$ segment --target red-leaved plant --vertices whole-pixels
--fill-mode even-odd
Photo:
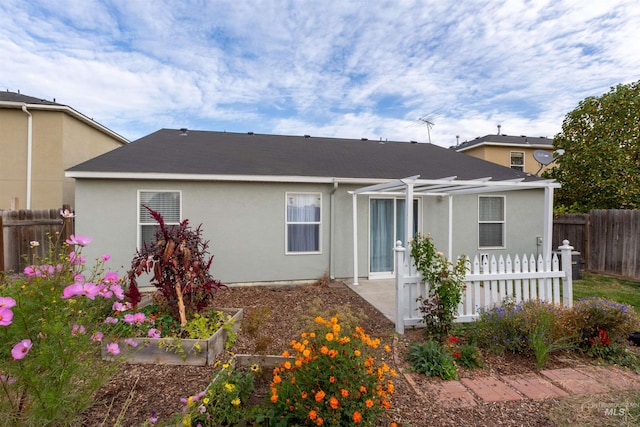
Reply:
[[[216,291],[226,286],[211,276],[209,270],[214,258],[207,253],[208,241],[202,240],[200,225],[195,230],[189,227],[188,219],[183,220],[179,225],[167,226],[161,214],[148,207],[144,206],[158,223],[155,235],[156,243],[151,245],[143,244],[142,248],[137,251],[132,261],[131,268],[128,273],[129,287],[125,294],[134,306],[140,302],[141,298],[136,279],[144,273],[152,274],[151,284],[156,287],[167,304],[172,315],[183,327],[187,322],[187,312],[191,313],[201,311],[210,304]]]

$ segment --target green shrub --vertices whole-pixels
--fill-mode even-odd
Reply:
[[[484,368],[484,363],[482,355],[479,349],[474,345],[468,343],[461,345],[458,349],[457,347],[457,352],[453,354],[456,364],[468,369]],[[455,357],[457,353],[458,357]]]
[[[640,330],[640,322],[633,308],[626,304],[618,303],[604,298],[593,297],[582,299],[575,302],[570,317],[569,315],[568,321],[581,336],[584,345],[588,345],[591,338],[596,338],[599,334],[598,329],[605,331],[610,341],[616,344],[622,345],[626,344],[628,336],[631,332]]]
[[[410,363],[412,369],[416,372],[424,374],[428,376],[437,376],[445,380],[456,379],[458,378],[454,359],[450,352],[434,340],[427,340],[422,343],[411,343],[409,346],[409,351],[407,355],[407,359]]]

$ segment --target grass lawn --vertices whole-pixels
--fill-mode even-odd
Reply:
[[[638,315],[640,315],[640,282],[628,280],[607,276],[588,273],[583,273],[582,280],[573,281],[573,294],[574,301],[587,297],[603,297],[621,303],[625,303],[634,307]]]

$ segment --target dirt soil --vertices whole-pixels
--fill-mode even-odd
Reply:
[[[395,357],[388,357],[387,362],[397,370],[396,387],[391,414],[392,419],[402,426],[554,426],[547,416],[550,410],[557,402],[553,400],[535,401],[528,400],[480,404],[476,407],[460,409],[444,408],[423,392],[425,383],[441,381],[411,372],[403,356],[409,342],[424,340],[421,330],[411,330],[399,338],[395,336],[393,323],[346,286],[338,282],[320,282],[312,285],[231,287],[216,294],[217,308],[243,308],[245,319],[232,350],[236,354],[250,353],[279,354],[289,349],[289,342],[298,337],[305,325],[317,314],[330,315],[336,310],[344,311],[346,306],[362,319],[361,324],[367,333],[393,347]],[[123,364],[119,372],[96,395],[96,404],[85,413],[83,426],[139,426],[148,421],[153,412],[158,416],[158,425],[165,425],[172,416],[181,412],[183,405],[179,400],[204,390],[211,379],[212,367],[136,364]],[[535,359],[520,357],[498,357],[485,355],[485,369],[459,372],[460,377],[531,372],[535,370]],[[554,368],[573,366],[579,361],[567,356],[555,355],[547,367]]]

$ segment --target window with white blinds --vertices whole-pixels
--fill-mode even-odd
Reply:
[[[320,253],[321,204],[321,193],[287,193],[286,196],[286,253]]]
[[[180,223],[181,219],[181,191],[138,191],[138,202],[139,247],[143,247],[145,243],[148,245],[155,243],[155,235],[157,223],[145,206],[158,212],[163,216],[166,225],[176,225]]]
[[[505,196],[479,196],[479,248],[501,248],[505,246]]]

